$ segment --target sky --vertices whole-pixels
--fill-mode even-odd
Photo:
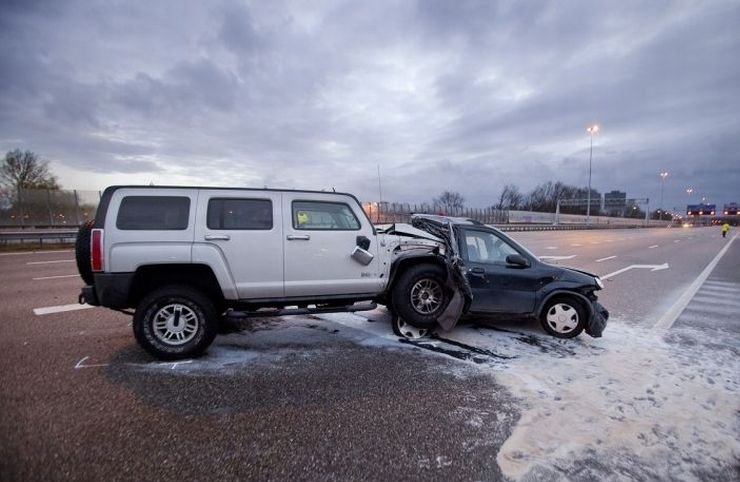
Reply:
[[[460,192],[469,208],[495,205],[504,186],[512,183],[525,194],[548,180],[586,188],[591,165],[591,186],[600,192],[625,191],[629,198],[650,198],[650,208],[683,209],[687,203],[740,201],[740,0],[643,1],[377,0],[370,2],[334,0],[202,1],[0,0],[0,152],[27,148],[46,160],[64,189],[99,190],[111,184],[205,185],[335,190],[354,193],[363,201],[428,202],[445,191]],[[595,123],[601,128],[592,138],[585,129]]]

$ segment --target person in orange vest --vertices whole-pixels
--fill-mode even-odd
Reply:
[[[730,227],[729,223],[725,222],[722,226],[722,234],[723,238],[725,238],[729,231]]]

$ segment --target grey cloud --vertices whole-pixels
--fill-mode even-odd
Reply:
[[[335,187],[371,200],[378,196],[376,166],[381,165],[385,200],[426,202],[444,190],[460,190],[472,206],[489,206],[504,184],[514,183],[524,191],[549,180],[586,185],[589,139],[584,129],[591,121],[603,124],[603,132],[595,139],[593,182],[598,190],[623,189],[633,197],[657,197],[660,189],[659,171],[667,168],[666,204],[683,202],[688,184],[727,201],[740,199],[737,162],[740,101],[739,33],[740,6],[736,1],[589,3],[573,0],[559,2],[477,1],[446,2],[441,0],[309,3],[277,0],[273,2],[183,2],[7,2],[0,7],[0,55],[6,68],[0,71],[0,146],[29,148],[58,163],[99,172],[188,176],[197,182],[314,188]]]

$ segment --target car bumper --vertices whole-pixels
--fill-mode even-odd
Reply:
[[[586,333],[595,338],[602,336],[603,331],[606,327],[609,316],[609,312],[597,301],[593,299],[592,304],[591,315],[586,325],[585,329]]]

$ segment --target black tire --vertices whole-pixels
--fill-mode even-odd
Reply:
[[[394,311],[407,323],[417,328],[426,329],[433,329],[437,324],[437,319],[445,311],[451,297],[445,287],[446,273],[441,266],[429,264],[422,264],[411,267],[401,274],[392,291],[392,296]]]
[[[171,285],[153,291],[144,297],[138,305],[133,318],[134,335],[139,344],[152,355],[163,360],[172,360],[195,357],[202,354],[213,341],[217,333],[218,317],[212,301],[199,291],[187,286]]]
[[[557,296],[548,301],[541,312],[540,321],[545,331],[552,336],[565,339],[576,337],[585,329],[587,313],[580,301],[573,297],[565,296]]]
[[[88,285],[93,285],[94,281],[93,272],[92,272],[90,247],[91,232],[94,226],[94,220],[90,220],[81,225],[78,232],[75,243],[75,254],[78,271],[84,282]]]
[[[391,316],[391,322],[393,333],[400,337],[412,340],[423,338],[429,335],[430,330],[425,328],[418,328],[411,325],[398,315],[394,313]]]

